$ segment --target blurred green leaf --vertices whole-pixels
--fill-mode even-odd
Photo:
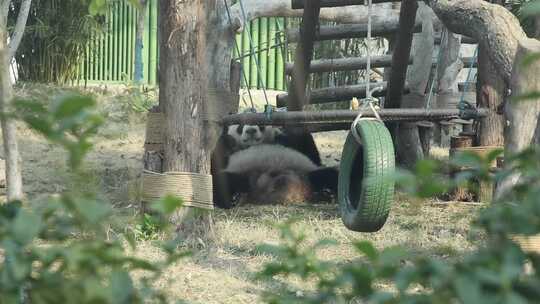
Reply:
[[[371,243],[367,241],[359,241],[361,242],[356,242],[354,243],[354,247],[362,253],[371,261],[376,261],[379,257],[379,253]]]
[[[111,275],[111,285],[112,295],[111,302],[128,304],[133,303],[134,299],[134,287],[131,278],[127,272],[123,271],[113,271]]]
[[[533,91],[525,94],[519,95],[512,98],[512,100],[517,101],[521,101],[536,100],[540,99],[540,91]]]
[[[107,6],[107,0],[91,0],[89,7],[89,11],[90,15],[100,15],[105,13]]]
[[[167,215],[172,213],[182,206],[183,202],[181,198],[175,197],[176,196],[167,195],[161,199],[151,205],[152,210],[164,215]]]
[[[25,245],[31,242],[39,233],[42,227],[41,218],[35,214],[27,210],[21,209],[18,213],[13,223],[12,229],[13,237],[20,245]]]
[[[76,116],[85,110],[93,107],[97,104],[94,99],[88,96],[80,95],[67,95],[56,99],[52,105],[52,110],[53,118],[58,120]]]

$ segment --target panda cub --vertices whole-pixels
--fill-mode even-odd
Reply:
[[[259,144],[234,153],[230,157],[227,167],[219,173],[220,179],[226,181],[226,193],[217,193],[217,204],[232,204],[223,200],[231,199],[234,194],[243,193],[246,200],[253,203],[262,204],[293,203],[304,202],[312,200],[325,189],[331,190],[334,194],[337,190],[338,170],[334,168],[321,167],[316,165],[305,155],[293,149],[281,145]]]

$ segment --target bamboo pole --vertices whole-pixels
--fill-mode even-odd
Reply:
[[[267,89],[276,89],[276,51],[279,51],[279,49],[273,48],[278,42],[276,38],[276,16],[268,19],[268,38],[269,46],[273,46],[268,50],[268,57],[267,80]]]

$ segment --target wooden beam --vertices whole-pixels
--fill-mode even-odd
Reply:
[[[397,41],[393,51],[392,70],[390,75],[385,103],[385,108],[400,108],[402,97],[411,50],[414,29],[415,25],[416,13],[418,6],[417,0],[404,0],[401,5],[399,23],[399,29],[397,35]]]
[[[349,71],[356,70],[365,69],[367,65],[367,61],[366,57],[353,57],[349,58],[327,59],[316,60],[312,61],[309,69],[309,73],[331,72],[336,71]],[[392,62],[392,55],[383,55],[381,56],[375,56],[371,57],[371,68],[384,67],[390,67]],[[294,67],[292,63],[286,63],[286,74],[289,75],[292,73]],[[412,64],[412,56],[409,61],[409,64]]]
[[[364,83],[359,85],[344,86],[340,87],[324,88],[312,90],[309,96],[309,104],[317,104],[331,102],[350,100],[354,97],[361,98],[366,98],[366,87]],[[382,82],[378,83],[372,83],[370,88],[374,88],[381,85],[382,89],[373,93],[373,97],[381,97],[386,95],[386,82]],[[288,103],[289,94],[280,94],[276,96],[276,104],[280,107]]]
[[[365,0],[321,0],[320,2],[320,6],[323,7],[339,7],[353,5],[363,5],[365,4]],[[292,0],[291,4],[293,9],[303,9],[304,7],[304,1],[306,0]],[[372,3],[380,3],[395,2],[399,2],[399,0],[372,0]]]
[[[318,41],[342,39],[355,38],[365,38],[367,35],[367,24],[338,24],[340,25],[328,26],[321,26],[318,32],[315,33],[314,39]],[[399,29],[399,22],[391,19],[390,21],[376,22],[372,24],[372,37],[392,35],[396,33]],[[287,40],[290,42],[297,42],[301,36],[298,29],[293,28],[287,30]],[[413,25],[412,30],[414,33],[421,32],[422,26],[421,21]]]
[[[278,125],[294,125],[303,126],[315,124],[351,123],[360,112],[365,117],[374,117],[374,113],[369,109],[357,111],[343,110],[314,111],[273,112],[270,116],[265,113],[248,113],[234,114],[227,116],[222,119],[221,123],[225,125],[237,124]],[[384,121],[427,121],[448,120],[460,117],[460,109],[422,109],[408,108],[406,109],[379,109],[378,113]],[[477,109],[476,117],[485,117],[487,114],[487,109]]]
[[[301,39],[296,48],[294,68],[289,85],[288,92],[290,97],[287,102],[288,109],[292,111],[302,110],[303,106],[307,103],[306,98],[306,86],[309,74],[308,71],[313,54],[313,50],[315,37],[319,24],[320,0],[310,0],[305,4],[305,8],[303,12],[303,17],[299,32]]]

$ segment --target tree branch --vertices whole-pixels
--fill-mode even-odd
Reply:
[[[484,1],[478,0],[458,0],[454,1],[442,0],[425,0],[445,26],[453,32],[475,38],[485,49],[490,49],[489,56],[491,60],[508,85],[510,82],[512,69],[519,41],[526,38],[526,34],[521,27],[517,18],[504,7]]]
[[[8,59],[10,63],[13,58],[22,39],[24,32],[28,16],[31,5],[31,0],[23,0],[21,4],[14,31],[11,37],[10,44],[9,42]]]

